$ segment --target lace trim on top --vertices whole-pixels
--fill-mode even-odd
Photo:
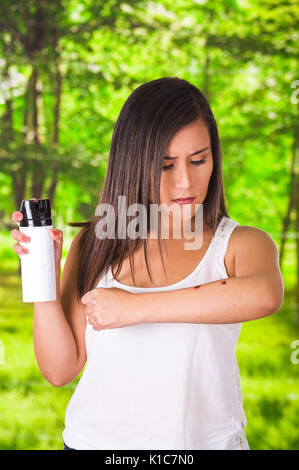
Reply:
[[[217,230],[215,234],[215,238],[224,239],[227,235],[226,229],[231,223],[231,219],[230,219],[225,216],[224,216],[218,226]]]

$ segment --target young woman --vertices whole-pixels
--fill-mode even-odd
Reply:
[[[185,80],[173,76],[147,82],[135,89],[123,106],[114,129],[105,183],[98,204],[110,204],[114,211],[106,220],[106,227],[118,227],[118,223],[129,219],[118,203],[118,196],[125,196],[126,208],[136,203],[145,208],[149,222],[151,204],[163,205],[155,238],[148,224],[145,237],[120,236],[101,238],[98,224],[101,219],[97,212],[91,221],[79,224],[82,228],[73,239],[60,280],[60,267],[63,237],[61,229],[54,232],[57,287],[57,301],[34,303],[33,339],[37,362],[44,377],[55,386],[62,386],[74,380],[86,364],[85,370],[67,407],[63,435],[66,449],[250,449],[245,434],[246,418],[243,407],[239,373],[235,352],[242,322],[262,318],[279,310],[283,297],[283,282],[279,267],[277,247],[271,237],[261,229],[241,225],[230,218],[225,207],[220,146],[216,122],[208,103],[199,89]],[[180,223],[188,221],[197,234],[196,217],[198,207],[202,207],[201,244],[195,249],[186,249],[185,243],[190,241]],[[161,237],[162,215],[169,217],[169,237]],[[21,233],[16,229],[11,232],[16,241],[23,241]],[[174,227],[180,227],[180,237],[174,236]],[[13,248],[21,255],[21,246],[18,242]],[[188,217],[184,211],[184,202],[190,210]],[[13,220],[18,221],[19,212],[14,212]]]

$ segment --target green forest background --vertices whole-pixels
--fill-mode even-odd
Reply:
[[[226,201],[230,217],[242,224],[260,228],[271,236],[279,248],[281,270],[285,284],[285,298],[280,310],[271,316],[243,324],[237,350],[245,412],[248,420],[246,433],[251,449],[299,449],[298,417],[299,323],[299,68],[299,4],[294,0],[220,0],[216,2],[201,0],[122,1],[118,0],[1,0],[0,11],[0,365],[0,449],[61,449],[65,409],[80,377],[64,387],[55,388],[43,378],[35,360],[32,336],[33,304],[22,304],[22,297],[19,258],[12,248],[15,243],[9,232],[18,226],[11,221],[12,212],[19,209],[21,201],[32,197],[50,198],[55,227],[64,231],[63,264],[73,237],[78,230],[65,224],[72,222],[89,220],[94,213],[105,176],[112,133],[119,112],[130,93],[142,83],[165,76],[177,76],[188,80],[201,89],[209,101],[218,124],[223,154],[223,167]]]

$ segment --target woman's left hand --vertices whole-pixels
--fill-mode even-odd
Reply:
[[[103,329],[118,328],[133,325],[139,323],[137,319],[136,308],[134,312],[134,304],[133,299],[136,294],[117,288],[96,288],[83,295],[81,302],[86,306],[84,312],[88,319],[88,322],[92,325],[93,329],[98,331]]]

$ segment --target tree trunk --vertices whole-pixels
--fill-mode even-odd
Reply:
[[[55,98],[53,114],[54,112],[54,127],[52,137],[52,144],[55,150],[57,149],[59,144],[59,130],[60,112],[61,104],[62,82],[62,76],[60,68],[60,63],[61,61],[59,45],[58,43],[59,39],[57,35],[57,29],[55,28],[53,33],[54,35],[55,64],[55,85],[54,96]],[[54,203],[55,193],[58,181],[59,167],[59,163],[56,161],[54,161],[51,166],[52,172],[51,177],[51,181],[48,192],[48,196],[51,202],[52,207],[54,207]]]
[[[2,118],[3,123],[2,132],[2,138],[5,143],[11,142],[14,136],[13,127],[13,112],[11,92],[9,88],[5,89],[4,87],[3,91],[5,104],[5,112]],[[5,64],[3,70],[3,82],[8,84],[10,81],[9,67],[10,65],[11,43],[4,43],[4,50]]]
[[[33,72],[32,105],[32,124],[33,140],[35,148],[38,149],[40,146],[39,126],[38,101],[38,94],[39,92],[37,88],[38,78],[38,72],[35,66],[33,66]],[[33,166],[32,181],[31,193],[30,197],[41,198],[44,185],[45,173],[43,162],[42,158],[37,158],[34,162]]]

